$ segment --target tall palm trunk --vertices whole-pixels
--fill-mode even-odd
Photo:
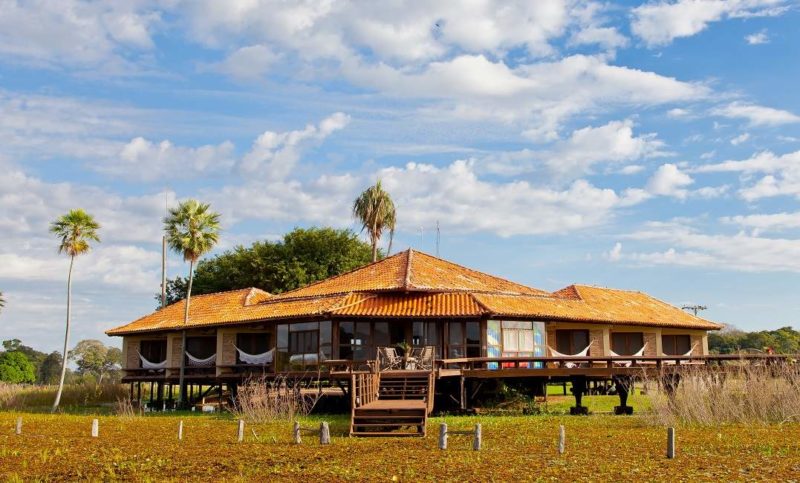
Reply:
[[[70,265],[68,274],[67,289],[67,312],[62,364],[60,380],[54,403],[53,402],[52,412],[56,412],[60,403],[64,384],[67,365],[67,360],[71,318],[71,280],[75,257],[73,254],[70,259]]]
[[[180,369],[179,376],[179,395],[178,406],[182,407],[186,398],[186,389],[184,384],[186,351],[186,329],[182,330],[181,347]],[[191,296],[193,281],[193,266],[194,260],[190,260],[189,281],[187,289],[187,293],[184,316],[184,327],[188,325]]]
[[[377,241],[373,236],[371,241],[372,247],[372,261],[375,262],[377,261]]]

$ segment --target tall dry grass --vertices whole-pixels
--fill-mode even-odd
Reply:
[[[680,367],[676,369],[681,379],[672,395],[663,390],[651,393],[652,415],[654,423],[662,425],[695,424],[708,426],[733,423],[742,424],[778,424],[800,420],[800,367],[795,364],[759,365],[742,364],[737,366],[730,366],[725,374],[713,374],[703,367]],[[649,384],[658,384],[653,380]]]
[[[126,387],[120,384],[99,384],[92,382],[80,382],[82,383],[65,385],[61,400],[61,406],[91,406],[107,404],[112,404],[118,400],[127,397]],[[0,409],[7,409],[20,410],[42,408],[52,406],[58,386],[40,386],[0,383]]]
[[[273,380],[269,380],[260,377],[249,379],[243,384],[239,386],[232,411],[236,417],[256,423],[262,423],[279,420],[289,421],[301,416],[307,416],[313,409],[321,396],[317,390],[303,390],[299,380],[291,380],[285,377],[279,377]]]

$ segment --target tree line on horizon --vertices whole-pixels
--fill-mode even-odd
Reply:
[[[59,383],[62,363],[62,353],[55,351],[48,353],[42,352],[24,344],[18,339],[2,340],[2,351],[0,351],[0,382],[19,384],[53,385]],[[66,383],[86,382],[90,381],[99,384],[119,381],[123,354],[119,348],[106,346],[100,340],[88,339],[79,341],[68,354],[68,360],[75,362],[76,370],[72,371],[68,368],[65,377]]]

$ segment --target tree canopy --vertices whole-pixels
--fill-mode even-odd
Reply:
[[[5,351],[0,354],[0,381],[14,384],[25,383],[31,383],[35,382],[36,376],[35,367],[21,351]]]
[[[717,353],[734,353],[741,349],[753,349],[761,351],[766,351],[771,348],[775,353],[792,354],[800,353],[800,332],[790,327],[785,327],[777,329],[753,332],[747,332],[735,329],[717,332],[709,332],[709,350]]]
[[[286,234],[281,241],[261,241],[253,243],[250,247],[238,246],[215,257],[200,261],[195,272],[193,294],[199,294],[253,287],[275,294],[294,289],[363,266],[371,261],[371,246],[360,240],[352,230],[328,228],[298,228]],[[173,303],[186,297],[187,278],[178,277],[168,280],[167,287],[168,303]],[[160,300],[160,293],[155,299]]]
[[[352,211],[353,215],[362,225],[362,230],[366,230],[369,236],[372,249],[372,262],[376,261],[378,257],[378,243],[384,231],[389,229],[389,246],[388,250],[390,254],[396,225],[396,210],[391,196],[383,189],[380,179],[376,184],[366,189],[354,202]]]
[[[120,349],[115,347],[108,347],[98,340],[89,339],[80,341],[69,353],[69,358],[75,360],[77,367],[77,372],[82,375],[90,374],[96,377],[98,383],[102,383],[103,379],[108,376],[117,372],[121,366],[122,362],[122,353]]]

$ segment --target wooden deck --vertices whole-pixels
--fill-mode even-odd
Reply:
[[[361,409],[368,410],[402,410],[407,409],[414,410],[418,410],[422,409],[427,410],[427,403],[423,400],[376,400],[360,407]]]
[[[433,371],[388,371],[353,375],[351,383],[351,424],[350,435],[355,436],[424,436],[426,432],[427,417],[433,408],[434,376]]]

